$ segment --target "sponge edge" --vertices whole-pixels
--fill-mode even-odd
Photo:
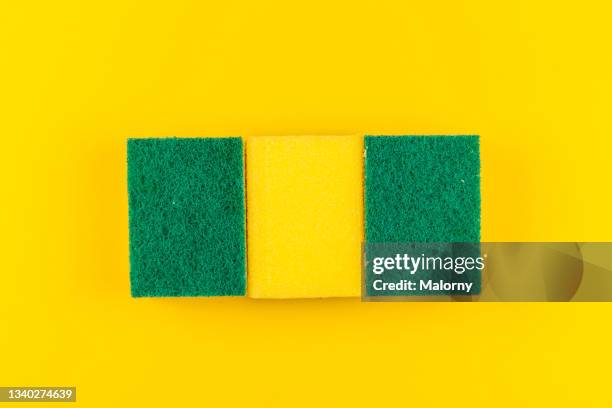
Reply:
[[[201,138],[195,139],[171,138],[167,139],[128,139],[128,176],[130,243],[130,271],[132,296],[225,296],[246,295],[244,175],[242,139],[238,138]]]
[[[365,136],[365,177],[366,241],[373,242],[480,242],[480,160],[478,136]]]
[[[261,136],[247,139],[248,253],[248,295],[255,298],[299,298],[360,296],[361,245],[363,236],[363,136]]]

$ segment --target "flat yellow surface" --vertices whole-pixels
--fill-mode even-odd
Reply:
[[[247,142],[248,295],[255,298],[298,298],[359,296],[361,287],[361,248],[363,237],[363,136],[345,136],[250,137]]]
[[[0,385],[77,385],[79,406],[290,406],[539,407],[612,406],[609,382],[612,304],[364,304],[358,299],[290,300],[218,299],[133,299],[129,297],[126,162],[126,137],[182,135],[322,135],[434,133],[481,134],[482,151],[483,240],[612,240],[612,120],[611,6],[609,1],[560,2],[556,1],[309,1],[174,1],[161,3],[137,0],[94,2],[59,0],[3,3],[0,7],[1,87],[0,205]]]

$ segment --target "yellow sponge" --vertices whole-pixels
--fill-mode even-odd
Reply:
[[[261,136],[247,139],[248,295],[255,298],[299,298],[360,296],[361,245],[363,238],[363,138],[359,136],[298,136],[284,137]]]

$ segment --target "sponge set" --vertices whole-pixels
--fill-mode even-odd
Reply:
[[[372,242],[475,242],[480,240],[480,174],[479,141],[477,136],[262,136],[248,138],[244,151],[242,138],[200,138],[128,139],[128,173],[131,287],[133,296],[244,296],[247,292],[247,251],[248,255],[248,296],[256,298],[298,298],[359,296],[361,284],[361,249],[363,241]]]

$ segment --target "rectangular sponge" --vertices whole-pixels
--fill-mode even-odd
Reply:
[[[363,136],[316,136],[270,137],[251,137],[247,142],[248,248],[248,270],[249,296],[256,298],[300,298],[360,296],[361,243],[363,234]]]
[[[480,160],[478,136],[366,136],[365,141],[365,207],[366,241],[374,243],[395,242],[480,242]]]
[[[243,148],[241,138],[209,138],[187,139],[172,138],[168,139],[128,139],[128,172],[131,286],[132,296],[222,296],[245,295],[245,217]]]

